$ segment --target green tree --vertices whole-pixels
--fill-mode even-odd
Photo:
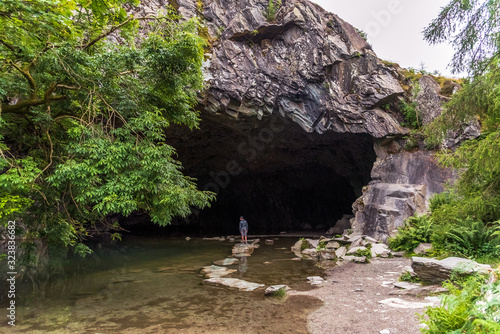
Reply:
[[[175,160],[175,150],[165,143],[164,129],[173,123],[195,128],[199,121],[198,113],[193,108],[197,101],[197,93],[202,87],[203,40],[197,35],[198,23],[192,20],[182,23],[170,9],[154,17],[134,17],[127,14],[125,6],[137,5],[139,1],[111,0],[92,1],[80,0],[0,0],[0,155],[0,216],[5,223],[8,217],[19,218],[27,240],[45,240],[53,250],[71,247],[83,254],[89,251],[81,242],[85,237],[104,229],[119,230],[119,225],[108,223],[107,216],[114,214],[126,216],[135,211],[149,214],[153,223],[167,225],[174,216],[187,216],[193,207],[206,207],[213,198],[213,193],[198,191],[194,179],[183,175],[180,163]]]
[[[457,72],[467,69],[471,76],[458,93],[454,94],[441,116],[426,129],[429,144],[438,144],[450,130],[460,129],[471,121],[480,120],[482,127],[482,135],[478,138],[466,142],[454,152],[444,152],[439,156],[442,164],[455,168],[459,173],[459,177],[452,190],[450,200],[433,211],[434,220],[444,219],[450,221],[469,217],[486,223],[500,220],[500,67],[500,19],[500,0],[453,0],[443,8],[437,19],[433,21],[425,31],[425,38],[432,43],[450,41],[455,47],[456,53],[450,66]]]
[[[490,61],[500,55],[500,22],[499,18],[500,8],[500,0],[451,0],[441,11],[437,18],[424,30],[424,38],[432,44],[447,42],[451,43],[455,49],[455,53],[450,66],[455,73],[460,73],[464,71],[477,74],[482,72]]]

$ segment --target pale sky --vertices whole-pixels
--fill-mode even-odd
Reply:
[[[336,0],[311,0],[330,12],[334,13],[357,28],[366,32],[368,36],[368,41],[372,46],[379,58],[399,63],[403,67],[412,67],[420,70],[422,61],[427,71],[432,72],[436,69],[444,75],[451,76],[451,72],[447,67],[453,55],[453,48],[449,45],[443,45],[431,46],[423,40],[422,30],[440,13],[440,8],[448,4],[451,0]]]

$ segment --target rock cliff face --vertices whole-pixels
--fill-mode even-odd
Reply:
[[[409,130],[401,127],[402,116],[392,108],[404,92],[398,81],[399,74],[393,69],[384,65],[352,26],[333,14],[306,0],[284,0],[273,21],[266,18],[268,0],[171,0],[173,4],[184,17],[199,16],[206,26],[212,44],[205,69],[207,84],[200,107],[203,121],[200,130],[191,135],[176,129],[171,134],[171,143],[176,147],[188,173],[198,178],[201,186],[210,185],[207,190],[219,190],[219,199],[205,220],[230,220],[248,210],[255,215],[248,220],[276,230],[298,228],[301,223],[326,229],[350,211],[338,203],[355,200],[353,226],[356,232],[374,236],[383,240],[409,216],[416,212],[424,212],[430,195],[442,190],[442,184],[451,174],[440,169],[429,152],[404,153],[400,140]],[[431,78],[422,78],[418,104],[427,109],[424,122],[428,122],[439,114],[442,99]],[[139,10],[148,14],[164,4],[146,1]],[[273,122],[286,125],[278,131],[272,126]],[[297,213],[301,203],[308,206]],[[341,212],[333,215],[330,206]],[[292,221],[298,216],[301,222]]]
[[[266,21],[265,12],[268,5],[268,0],[242,0],[235,4],[230,4],[219,1],[205,1],[203,13],[211,36],[220,36],[213,48],[209,69],[212,78],[209,82],[208,96],[206,100],[206,110],[216,113],[225,113],[237,118],[243,116],[255,116],[260,118],[275,112],[298,123],[305,131],[322,133],[326,131],[358,133],[367,133],[376,138],[404,132],[392,115],[380,108],[403,92],[392,70],[381,65],[371,48],[359,35],[352,26],[335,15],[324,11],[309,1],[284,1],[273,22]]]

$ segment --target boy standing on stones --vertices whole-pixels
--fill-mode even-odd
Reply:
[[[239,229],[242,239],[242,243],[247,244],[247,240],[248,224],[246,220],[241,215],[239,225]]]

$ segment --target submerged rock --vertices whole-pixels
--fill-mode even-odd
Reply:
[[[211,278],[203,280],[203,284],[217,286],[222,286],[230,288],[234,288],[243,291],[253,291],[257,289],[265,286],[264,284],[254,283],[235,278],[225,278],[218,277],[214,278]]]
[[[237,271],[233,269],[229,269],[225,267],[215,266],[217,265],[212,265],[210,266],[206,266],[202,269],[201,273],[205,274],[206,279],[207,278],[219,278],[228,275]]]
[[[265,295],[271,295],[281,289],[283,289],[286,291],[287,291],[291,289],[289,286],[285,285],[274,285],[267,287],[265,290]]]

